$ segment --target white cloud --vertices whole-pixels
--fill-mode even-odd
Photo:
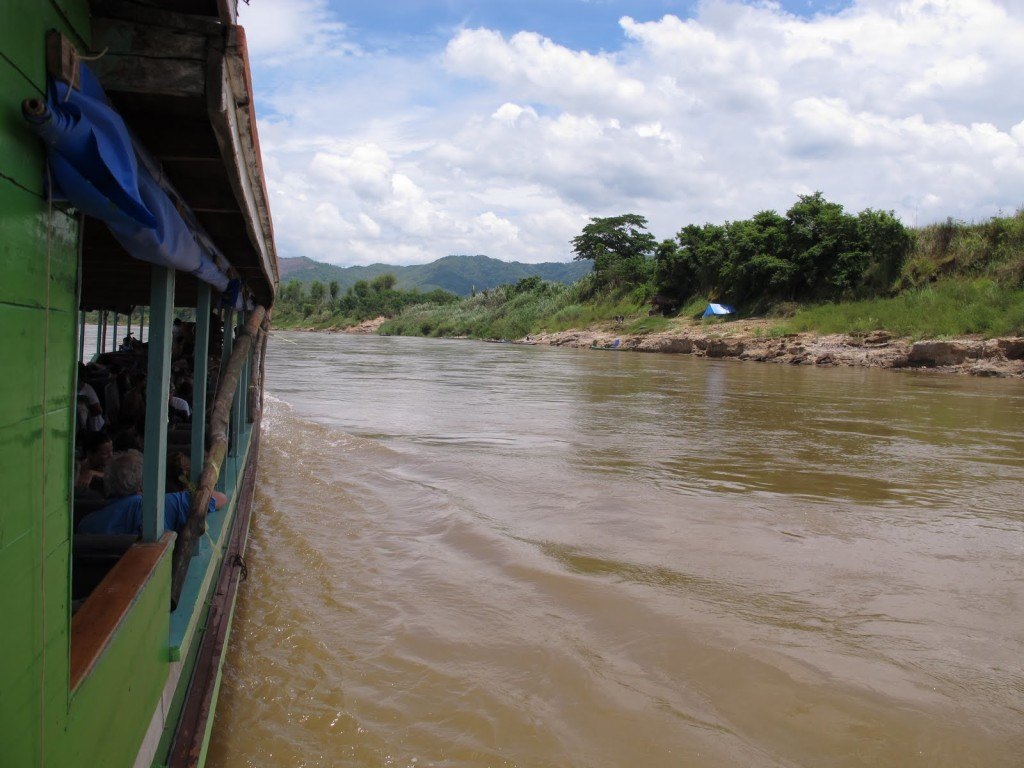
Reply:
[[[800,19],[769,3],[703,0],[691,19],[620,20],[624,45],[619,52],[595,54],[563,47],[530,30],[509,36],[487,29],[458,30],[442,51],[417,58],[358,49],[322,0],[262,1],[243,15],[252,45],[261,133],[280,253],[346,263],[428,261],[450,253],[480,253],[523,261],[567,260],[570,240],[590,217],[634,211],[648,216],[655,234],[665,238],[687,223],[745,217],[762,208],[786,209],[800,194],[818,189],[852,209],[893,208],[910,223],[955,216],[979,218],[1024,205],[1024,96],[1017,85],[1024,63],[1024,7],[994,0],[860,0],[838,13]],[[323,28],[311,45],[344,54],[320,60],[293,54],[312,12]]]
[[[259,63],[277,66],[299,59],[308,59],[359,53],[359,47],[345,39],[346,26],[333,18],[327,0],[259,0],[242,9],[241,20],[246,30],[246,38],[251,58]]]
[[[481,74],[498,83],[509,93],[527,99],[535,99],[569,108],[580,108],[590,111],[631,111],[644,109],[647,89],[643,82],[626,74],[611,56],[571,50],[558,45],[534,32],[519,32],[506,41],[498,32],[484,29],[462,30],[449,43],[443,57],[448,70],[457,75],[473,77]]]

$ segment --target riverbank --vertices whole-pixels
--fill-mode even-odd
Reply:
[[[641,334],[622,333],[615,325],[532,335],[514,342],[583,348],[660,353],[690,354],[701,357],[799,365],[926,369],[979,376],[1024,378],[1024,337],[987,339],[966,337],[951,339],[914,341],[898,338],[882,330],[867,334],[831,334],[797,333],[780,335],[772,334],[765,320],[716,325],[712,327],[683,325],[664,331]]]
[[[1024,378],[1024,337],[986,339],[975,337],[914,341],[896,337],[884,331],[862,334],[774,333],[768,320],[749,320],[707,326],[679,322],[667,330],[647,333],[629,333],[611,323],[602,323],[587,328],[535,334],[507,342],[514,344],[543,345],[587,349],[694,355],[709,358],[826,367],[844,366],[895,369],[921,369],[978,376]],[[291,329],[308,332],[362,334],[376,334],[386,320],[380,317],[345,328],[316,328],[311,326]]]

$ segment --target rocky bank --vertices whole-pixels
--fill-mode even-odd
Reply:
[[[1024,337],[989,339],[964,338],[910,342],[880,331],[865,335],[820,335],[805,333],[771,337],[762,327],[746,326],[738,330],[717,328],[692,327],[632,336],[612,328],[564,331],[527,337],[518,342],[584,348],[613,346],[619,339],[618,349],[632,351],[689,354],[701,357],[744,360],[796,365],[926,369],[983,376],[1024,378]]]

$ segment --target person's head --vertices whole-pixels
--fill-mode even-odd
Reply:
[[[167,461],[166,492],[175,492],[188,490],[188,484],[191,468],[190,457],[183,452],[177,451],[169,455]]]
[[[87,433],[84,439],[84,446],[85,456],[90,467],[97,470],[102,469],[111,458],[113,454],[113,445],[110,437],[106,432],[102,431]]]
[[[138,450],[129,450],[121,453],[115,453],[108,463],[104,474],[104,485],[107,497],[118,498],[142,493],[143,477],[143,456]]]

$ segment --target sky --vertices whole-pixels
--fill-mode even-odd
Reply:
[[[341,265],[426,263],[450,254],[483,254],[511,262],[569,261],[572,240],[592,218],[638,212],[658,239],[670,238],[687,224],[745,219],[762,210],[786,211],[800,195],[820,191],[853,213],[868,208],[892,210],[911,227],[947,219],[980,220],[1024,207],[1024,0],[436,0],[252,0],[239,8],[248,41],[262,149],[279,256],[304,256]]]

